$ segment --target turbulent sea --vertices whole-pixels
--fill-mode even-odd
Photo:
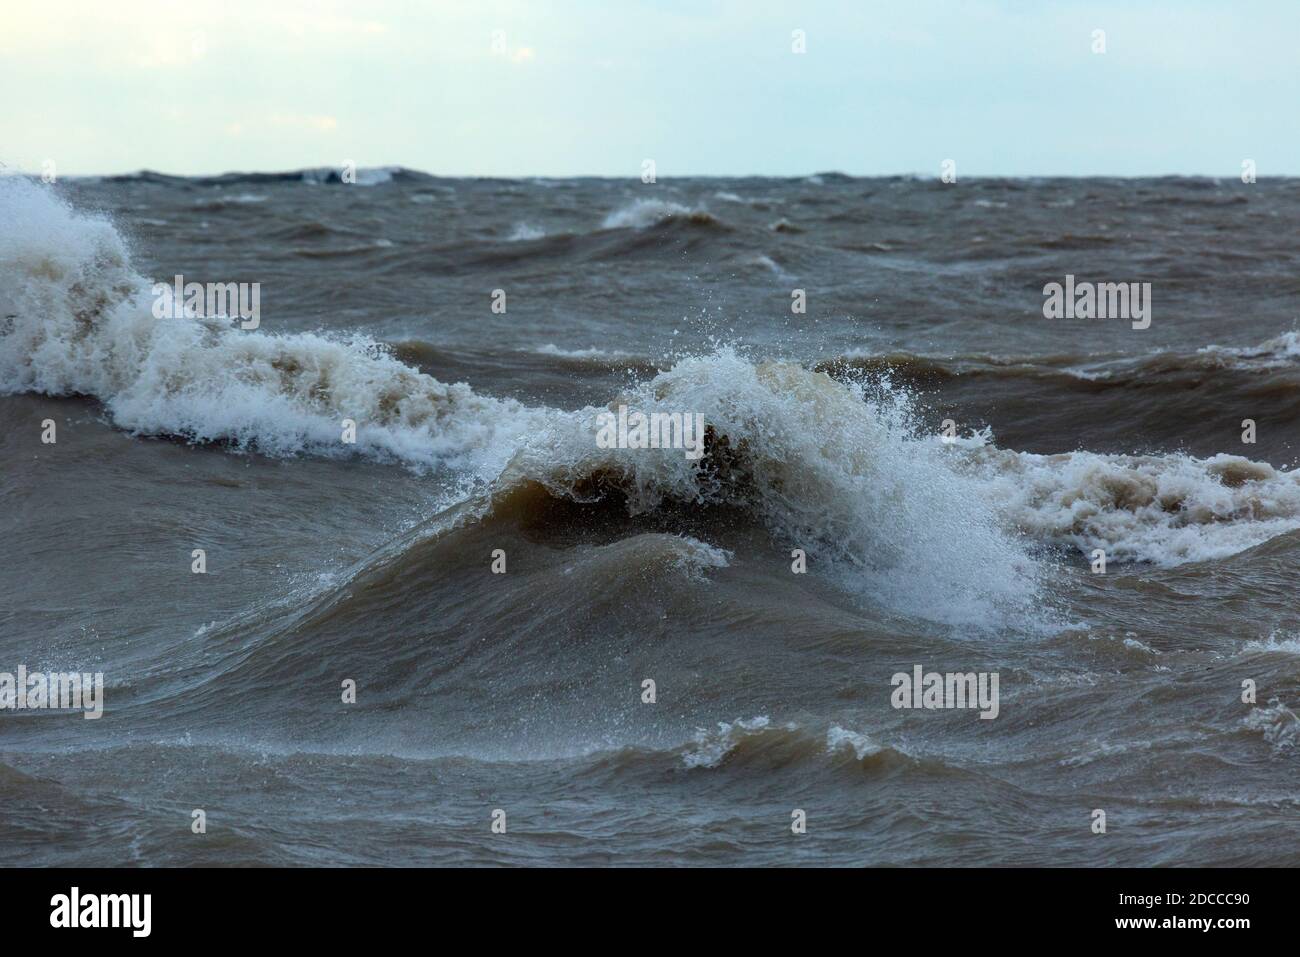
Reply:
[[[0,710],[0,845],[6,865],[1300,865],[1300,472],[1300,181],[855,179],[505,180],[439,178],[388,168],[344,184],[336,173],[0,181],[0,670],[103,672],[104,717],[52,710]],[[599,447],[593,421],[616,406],[703,414],[706,452]],[[1066,279],[1151,283],[1151,327],[1117,319],[1045,319],[1043,286]],[[999,675],[1000,712],[893,708],[891,676],[923,670]],[[156,318],[153,286],[185,281],[260,283],[260,326],[202,315]]]

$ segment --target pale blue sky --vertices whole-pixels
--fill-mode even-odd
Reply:
[[[1055,0],[928,0],[829,2],[594,0],[440,2],[277,0],[5,0],[0,54],[0,163],[37,173],[51,159],[61,174],[124,172],[144,168],[187,174],[339,165],[403,165],[442,175],[639,176],[642,159],[654,158],[660,175],[797,175],[832,169],[860,175],[938,172],[942,159],[956,159],[959,175],[1239,175],[1243,158],[1255,159],[1260,176],[1300,174],[1300,3],[1295,0]],[[807,53],[790,52],[795,28],[806,33]],[[1105,30],[1106,53],[1092,53],[1095,29]],[[491,48],[495,30],[504,31],[504,51]]]

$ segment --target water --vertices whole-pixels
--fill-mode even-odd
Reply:
[[[350,186],[323,172],[188,179],[147,174],[58,184],[0,180],[0,398],[4,555],[0,570],[0,669],[103,671],[105,715],[0,711],[0,847],[30,864],[1298,864],[1300,624],[1293,595],[1300,552],[1298,262],[1283,238],[1300,224],[1300,183],[1178,179],[970,180],[954,186],[909,179],[522,180],[457,180],[379,169]],[[701,460],[674,449],[599,448],[595,416],[616,406],[701,413],[709,429]],[[1065,279],[1152,283],[1152,321],[1043,318],[1043,285]],[[892,675],[924,671],[998,674],[999,714],[891,707]],[[220,318],[156,318],[153,282],[260,282],[260,327]],[[190,833],[193,810],[206,811],[207,834]]]

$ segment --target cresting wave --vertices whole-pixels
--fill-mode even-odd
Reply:
[[[982,434],[962,442],[960,471],[980,476],[985,493],[998,502],[1003,516],[1036,539],[1071,544],[1087,555],[1102,548],[1110,561],[1145,562],[1168,566],[1225,558],[1300,527],[1300,472],[1280,471],[1268,465],[1225,453],[1202,459],[1178,453],[1158,456],[1101,455],[1084,451],[1055,455],[1042,455],[998,449]]]
[[[676,750],[686,769],[715,769],[724,764],[769,768],[803,764],[819,760],[840,766],[861,769],[875,764],[907,762],[911,756],[895,748],[888,748],[873,741],[868,735],[835,725],[828,727],[823,736],[792,722],[775,725],[767,715],[718,723],[716,729],[698,729],[694,739]]]
[[[718,219],[703,209],[693,209],[674,202],[656,199],[639,199],[608,214],[601,225],[606,229],[634,228],[641,229],[670,221],[679,220],[692,225],[718,227],[722,225]]]
[[[509,450],[516,434],[538,426],[545,411],[477,395],[466,385],[446,385],[399,362],[382,345],[366,337],[330,338],[314,334],[246,335],[228,320],[209,318],[160,319],[153,316],[151,282],[133,271],[124,241],[109,221],[75,212],[40,187],[14,177],[0,182],[0,219],[6,224],[0,239],[0,391],[92,396],[101,402],[117,426],[139,434],[179,436],[197,442],[222,442],[271,454],[344,454],[339,422],[348,417],[359,423],[358,451],[419,465],[451,464],[491,472],[495,457]]]
[[[1226,556],[1300,526],[1300,487],[1295,474],[1233,456],[1036,455],[997,448],[986,433],[948,445],[917,431],[909,392],[778,361],[753,361],[731,346],[680,361],[610,400],[645,410],[701,412],[708,427],[705,458],[695,463],[673,450],[600,449],[594,441],[596,408],[564,411],[480,395],[464,383],[447,385],[398,360],[386,346],[363,336],[284,335],[244,331],[221,319],[155,319],[149,281],[132,270],[126,245],[109,221],[73,211],[46,189],[16,177],[0,183],[0,391],[95,397],[116,426],[138,434],[174,436],[273,454],[365,455],[422,469],[448,469],[490,484],[489,501],[500,502],[529,486],[578,503],[617,496],[633,516],[671,507],[742,509],[787,546],[803,548],[854,592],[906,613],[955,624],[997,622],[1036,603],[1045,566],[1037,544],[1106,548],[1111,558],[1171,564]],[[690,211],[646,207],[618,225],[652,223]],[[356,445],[340,442],[340,422],[348,417],[357,423]]]

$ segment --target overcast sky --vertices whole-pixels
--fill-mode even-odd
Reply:
[[[2,0],[0,39],[0,163],[37,173],[51,159],[60,174],[112,173],[148,168],[184,174],[340,165],[402,165],[442,175],[639,176],[643,159],[655,159],[659,177],[696,174],[938,174],[942,160],[955,159],[960,175],[1239,175],[1243,159],[1254,159],[1260,176],[1300,173],[1300,0],[1117,0],[1108,3],[1065,0],[927,0],[779,3],[762,0],[572,0],[497,2],[266,0]],[[791,52],[794,30],[805,32],[806,53]],[[1095,29],[1105,33],[1105,53],[1093,53]]]

